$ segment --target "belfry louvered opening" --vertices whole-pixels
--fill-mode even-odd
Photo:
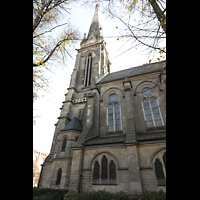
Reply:
[[[91,84],[91,80],[92,66],[92,54],[89,54],[86,59],[86,63],[85,74],[84,86],[89,86]]]

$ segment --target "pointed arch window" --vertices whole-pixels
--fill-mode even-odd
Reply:
[[[100,176],[100,166],[98,161],[96,161],[94,165],[93,179],[94,180],[99,180]]]
[[[156,176],[158,184],[159,185],[165,185],[165,178],[163,170],[163,168],[162,164],[158,158],[157,157],[154,164],[155,168]]]
[[[67,142],[67,138],[65,137],[62,142],[62,147],[61,151],[65,151]]]
[[[107,115],[108,123],[108,132],[113,132],[120,131],[122,130],[121,123],[121,119],[120,106],[118,102],[117,103],[118,96],[116,94],[112,94],[111,96],[110,94],[108,101],[109,99],[108,111],[107,109],[108,117]]]
[[[92,173],[93,180],[93,184],[117,184],[116,179],[116,166],[115,162],[108,157],[108,159],[104,154],[103,157],[99,158],[98,160],[94,161],[93,170],[92,169],[93,175]]]
[[[164,125],[159,108],[157,104],[157,100],[154,98],[153,94],[153,90],[149,88],[144,88],[142,91],[144,97],[143,100],[142,105],[143,103],[143,109],[145,118],[147,125],[147,127],[155,127],[162,126]]]
[[[114,162],[112,161],[111,160],[109,167],[109,179],[112,180],[116,180],[116,166]]]
[[[101,173],[102,171],[101,176],[102,181],[103,179],[107,179],[108,177],[107,163],[108,162],[106,156],[103,156],[102,163],[102,167],[101,165],[102,168]]]
[[[92,54],[89,54],[86,58],[86,64],[85,73],[84,86],[89,86],[91,84],[91,80],[92,66]]]
[[[58,171],[57,176],[56,185],[60,185],[62,173],[62,170],[61,167]]]

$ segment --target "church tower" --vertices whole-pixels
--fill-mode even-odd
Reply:
[[[70,87],[75,87],[77,91],[78,90],[85,89],[86,87],[90,87],[93,84],[101,77],[105,74],[110,72],[110,62],[108,58],[108,53],[106,48],[106,44],[103,37],[103,32],[102,27],[99,21],[99,15],[98,13],[99,7],[98,3],[95,8],[95,12],[89,29],[88,35],[84,34],[84,38],[80,44],[80,49],[76,49],[78,52],[76,59],[75,65],[71,80]]]
[[[84,34],[84,37],[80,44],[80,48],[77,51],[75,65],[71,75],[71,79],[68,91],[65,95],[65,100],[62,105],[60,115],[56,124],[54,135],[50,152],[43,165],[39,182],[39,187],[59,188],[64,189],[69,188],[69,184],[74,182],[70,180],[71,167],[73,158],[72,157],[72,151],[76,154],[75,150],[71,148],[80,146],[86,138],[92,136],[88,133],[92,125],[98,128],[97,121],[99,118],[98,114],[99,107],[94,105],[95,102],[99,102],[99,91],[95,83],[101,79],[110,72],[110,63],[106,46],[103,36],[103,32],[102,27],[99,21],[99,5],[97,4],[95,8],[95,12],[89,29],[88,35]],[[95,129],[95,134],[99,135],[99,129]],[[79,167],[81,163],[77,163],[74,168]],[[75,177],[75,183],[78,184],[77,178]],[[72,180],[74,177],[71,175]]]

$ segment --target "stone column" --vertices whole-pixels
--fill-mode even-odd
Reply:
[[[80,175],[82,167],[83,150],[83,148],[82,147],[78,148],[75,147],[71,149],[73,149],[73,154],[71,168],[70,182],[69,186],[69,190],[72,191],[79,192],[80,179]]]
[[[137,146],[134,144],[127,144],[126,147],[127,154],[128,166],[129,179],[130,187],[130,193],[131,195],[137,192],[137,193],[142,192],[142,187],[140,171],[138,156]]]
[[[136,131],[134,115],[133,104],[133,95],[131,89],[132,89],[132,85],[130,80],[126,77],[123,83],[124,87],[125,101],[126,99],[126,105],[131,105],[127,107],[127,128],[126,139],[126,143],[136,143]]]
[[[130,184],[130,193],[132,194],[138,192],[142,192],[142,186],[141,181],[140,168],[139,163],[137,146],[136,135],[135,119],[134,116],[133,100],[132,85],[130,80],[126,77],[123,83],[126,102],[127,105],[131,105],[127,107],[127,125],[126,140],[125,144],[126,144],[127,157],[128,163],[129,182]]]

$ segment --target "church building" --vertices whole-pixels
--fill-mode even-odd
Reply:
[[[106,47],[106,43],[103,36],[103,30],[102,26],[99,22],[98,11],[99,7],[97,4],[93,19],[89,29],[88,35],[84,37],[77,52],[75,64],[71,77],[70,84],[61,108],[60,115],[56,124],[51,149],[49,154],[42,165],[39,183],[39,187],[44,188],[51,188],[66,189],[81,192],[96,190],[105,190],[111,192],[117,192],[121,191],[131,194],[145,190],[166,190],[166,82],[166,61],[158,62],[134,67],[111,73],[110,70],[111,65]]]

